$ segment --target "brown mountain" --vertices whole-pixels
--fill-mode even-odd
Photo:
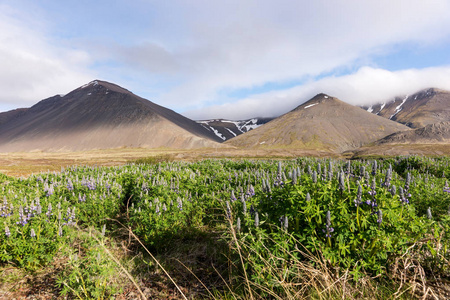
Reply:
[[[372,142],[392,133],[408,129],[408,127],[364,111],[360,108],[343,102],[333,97],[318,93],[315,97],[286,114],[279,117],[258,128],[229,140],[225,144],[244,147],[282,147],[321,150],[332,152],[342,152],[360,147],[365,144]]]
[[[444,121],[450,121],[450,92],[434,88],[429,88],[408,96],[397,97],[391,100],[367,107],[369,106],[362,107],[366,110],[375,114],[406,125],[412,128],[419,128],[427,125]]]
[[[124,147],[135,147],[156,148],[160,147],[181,148],[216,147],[219,138],[195,122],[172,111],[135,95],[129,91],[111,83],[96,80],[75,90],[64,96],[55,96],[41,101],[30,108],[0,113],[0,152],[41,150],[46,151],[102,149]]]
[[[387,136],[381,139],[376,142],[377,145],[388,144],[448,144],[450,148],[450,122],[438,122],[440,123],[430,124],[421,128],[400,132],[395,133]]]

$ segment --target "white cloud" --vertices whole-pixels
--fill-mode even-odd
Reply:
[[[329,77],[292,88],[280,91],[274,91],[257,95],[237,101],[190,111],[183,114],[194,119],[225,118],[234,119],[246,119],[258,116],[263,117],[276,117],[289,111],[308,100],[318,93],[326,93],[350,104],[357,105],[371,104],[389,100],[396,96],[411,94],[423,89],[432,87],[450,90],[450,66],[419,69],[411,69],[393,72],[370,67],[363,67],[353,74],[337,77]]]
[[[371,55],[387,52],[390,47],[406,42],[422,46],[430,45],[450,35],[450,2],[445,0],[425,1],[420,0],[396,1],[362,1],[358,0],[344,1],[227,1],[223,2],[211,1],[180,2],[176,9],[184,10],[183,17],[173,27],[171,33],[180,37],[180,42],[166,41],[161,37],[160,43],[166,51],[164,59],[179,80],[176,86],[161,92],[161,103],[180,108],[196,105],[205,105],[220,99],[219,92],[225,89],[249,88],[263,85],[268,82],[281,82],[314,76],[340,68],[353,67],[357,62],[364,61],[370,62]],[[141,66],[148,65],[151,71],[162,62],[160,56],[149,50],[148,55],[132,55]],[[171,24],[173,20],[169,17],[165,21]]]
[[[85,68],[89,61],[89,55],[83,51],[56,46],[49,41],[46,35],[46,24],[35,21],[30,21],[29,16],[24,15],[19,11],[5,5],[0,5],[0,91],[0,102],[4,108],[20,107],[29,106],[42,99],[61,93],[65,93],[82,84],[92,79],[92,75]]]

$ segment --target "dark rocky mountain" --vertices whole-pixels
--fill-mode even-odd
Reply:
[[[409,128],[403,125],[364,111],[358,107],[347,104],[336,98],[323,94],[319,94],[310,100],[287,113],[258,128],[230,140],[224,143],[240,147],[263,147],[268,148],[275,147],[311,149],[338,153],[357,148],[398,131],[408,130]]]
[[[144,99],[117,85],[102,81],[96,80],[77,89],[64,96],[56,96],[43,100],[29,108],[0,113],[0,152],[41,150],[46,151],[103,149],[107,148],[130,147],[156,148],[160,147],[179,148],[216,147],[221,140],[215,135],[195,122],[171,110]]]
[[[217,135],[221,140],[225,141],[247,132],[260,126],[272,120],[274,118],[258,118],[260,117],[246,120],[237,121],[221,119],[203,120],[195,121],[205,128],[210,131]]]
[[[445,121],[450,121],[450,92],[434,88],[430,88],[418,92],[412,95],[407,95],[396,98],[370,106],[363,106],[362,108],[372,113],[386,118],[406,125],[412,128],[419,128],[427,125]]]

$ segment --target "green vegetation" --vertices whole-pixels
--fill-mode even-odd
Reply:
[[[206,160],[193,163],[173,162],[171,157],[159,157],[120,167],[71,167],[59,172],[33,175],[26,179],[17,179],[0,174],[0,270],[15,268],[33,276],[46,264],[58,264],[54,285],[60,296],[84,299],[104,299],[134,291],[136,297],[175,297],[264,299],[395,298],[434,297],[446,299],[450,290],[450,188],[447,179],[450,174],[450,158],[426,158],[413,156],[374,160],[357,160],[351,161],[310,158],[280,161],[264,160]],[[11,278],[3,277],[0,285],[10,282]]]

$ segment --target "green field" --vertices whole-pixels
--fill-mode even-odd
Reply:
[[[172,299],[383,299],[448,298],[450,293],[450,188],[447,179],[450,175],[450,159],[446,157],[427,158],[415,156],[351,161],[325,158],[267,159],[205,159],[194,162],[173,161],[174,157],[167,155],[136,159],[121,166],[74,166],[21,178],[0,175],[0,298],[18,298],[34,295],[51,298],[88,299],[134,299],[139,298]]]

